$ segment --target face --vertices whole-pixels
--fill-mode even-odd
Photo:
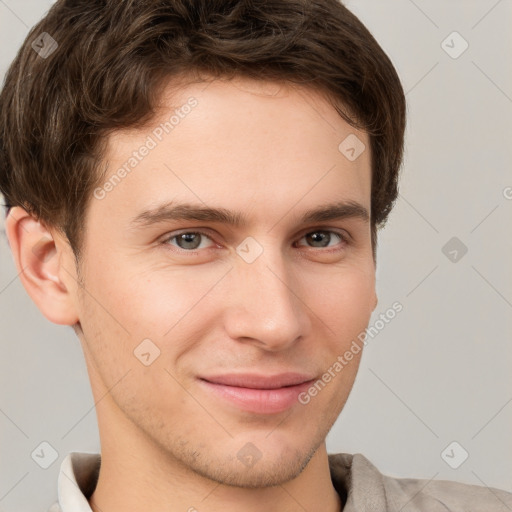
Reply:
[[[162,97],[158,115],[146,129],[118,132],[110,137],[107,159],[110,168],[88,209],[81,270],[82,288],[76,288],[76,311],[84,334],[80,335],[96,399],[108,394],[97,405],[100,436],[110,429],[155,446],[167,459],[220,483],[249,487],[280,484],[298,475],[324,440],[347,399],[359,366],[360,351],[316,393],[306,393],[344,354],[367,326],[376,302],[370,223],[360,215],[339,215],[303,219],[314,210],[350,202],[370,211],[371,165],[368,137],[345,123],[330,104],[317,92],[282,85],[238,79],[193,84]],[[205,382],[224,374],[269,377],[291,372],[310,382],[295,388],[267,390],[283,383],[252,383],[259,391]],[[354,160],[346,157],[338,146],[352,133],[368,148]],[[184,205],[232,212],[231,218],[197,212],[187,219]]]

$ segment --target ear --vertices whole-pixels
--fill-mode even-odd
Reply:
[[[22,208],[17,206],[11,208],[7,217],[5,226],[9,243],[20,279],[27,292],[44,316],[53,323],[64,325],[74,325],[78,320],[75,300],[77,287],[76,272],[73,253],[67,241],[55,229],[51,231]]]

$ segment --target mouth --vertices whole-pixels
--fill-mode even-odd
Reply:
[[[276,414],[289,409],[295,404],[299,404],[298,395],[309,387],[315,379],[307,375],[296,373],[288,373],[271,376],[266,376],[251,374],[234,374],[199,378],[200,386],[219,400],[229,404],[240,410],[257,414]]]

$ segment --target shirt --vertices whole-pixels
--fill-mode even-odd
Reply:
[[[498,489],[443,480],[433,480],[389,477],[383,474],[366,458],[360,454],[347,454],[342,453],[328,455],[332,483],[345,505],[342,512],[508,512],[512,511],[512,493]],[[48,512],[92,512],[87,499],[93,494],[98,478],[102,455],[93,453],[71,452],[66,456],[61,465],[58,481],[58,501],[51,506]]]

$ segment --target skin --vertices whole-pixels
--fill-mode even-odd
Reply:
[[[90,502],[94,512],[167,511],[339,511],[343,504],[331,484],[325,438],[346,402],[357,373],[361,351],[306,405],[297,403],[285,412],[265,415],[245,412],[203,390],[197,376],[234,372],[250,372],[268,375],[292,370],[320,377],[366,328],[377,301],[369,222],[353,218],[303,225],[299,219],[305,210],[338,200],[355,200],[370,210],[371,164],[369,149],[350,162],[337,147],[352,132],[370,148],[368,136],[350,127],[319,92],[298,87],[239,78],[190,84],[177,91],[165,90],[157,116],[145,129],[117,131],[109,139],[107,179],[141,146],[157,125],[193,95],[199,103],[103,200],[92,198],[85,219],[86,230],[80,274],[76,271],[73,253],[59,230],[44,227],[19,207],[12,209],[5,226],[24,287],[45,316],[54,323],[75,326],[83,349],[96,406],[101,445],[102,463],[98,483]],[[206,221],[166,221],[139,229],[130,228],[130,220],[141,211],[168,200],[193,202],[243,212],[250,222],[244,228]],[[172,234],[200,228],[207,231],[194,255]],[[161,353],[148,367],[133,355],[137,346],[148,337]],[[250,235],[264,252],[249,264],[235,250]],[[262,454],[251,468],[241,463],[236,454],[249,442]],[[331,241],[316,245],[306,234],[329,230]],[[349,244],[337,237],[336,231],[350,235]]]

